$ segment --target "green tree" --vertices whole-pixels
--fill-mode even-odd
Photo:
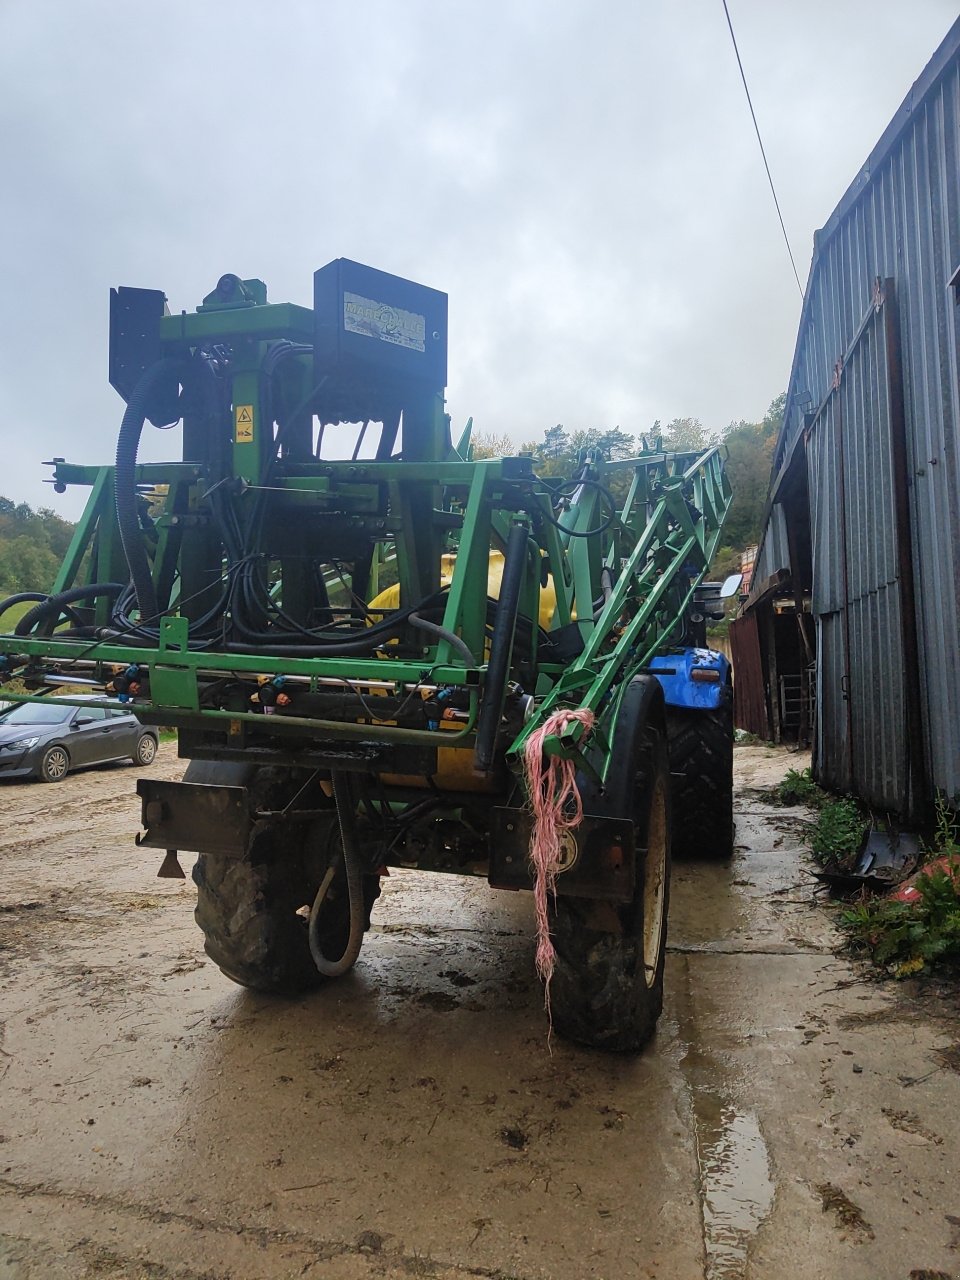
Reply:
[[[73,535],[73,526],[48,508],[41,508],[35,511],[27,504],[0,497],[0,597],[26,591],[49,591]]]
[[[640,440],[618,428],[566,430],[561,424],[545,430],[543,442],[523,447],[534,453],[537,473],[550,477],[570,475],[579,452],[586,448],[600,449],[609,460],[617,461],[630,457],[640,450],[644,439],[649,445],[661,434],[665,449],[681,452],[697,452],[721,441],[727,448],[727,471],[733,493],[731,507],[724,530],[724,544],[718,551],[711,570],[712,576],[722,576],[739,568],[740,556],[744,548],[757,542],[769,484],[772,453],[783,417],[785,394],[773,399],[761,422],[735,421],[719,436],[694,417],[675,418],[664,427],[657,419]],[[610,479],[610,489],[619,501],[625,488],[625,477]]]
[[[599,433],[596,446],[601,449],[608,461],[622,461],[635,455],[638,447],[635,437],[623,431],[618,427]]]
[[[706,450],[717,438],[709,432],[699,418],[674,418],[662,431],[664,448],[671,451],[690,452]]]
[[[772,402],[760,423],[751,423],[743,420],[729,424],[722,437],[728,452],[726,470],[734,493],[724,530],[724,540],[730,546],[739,549],[755,544],[760,537],[763,512],[769,487],[772,455],[782,420],[785,396],[781,395]]]
[[[561,423],[544,431],[544,439],[541,445],[537,446],[537,451],[540,456],[558,458],[569,450],[569,435]]]
[[[480,432],[474,432],[471,440],[472,455],[474,459],[479,460],[515,455],[516,449],[509,435]]]

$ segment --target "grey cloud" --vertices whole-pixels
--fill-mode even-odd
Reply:
[[[643,429],[656,417],[698,415],[712,427],[760,414],[787,378],[800,306],[753,137],[719,0],[485,3],[216,0],[164,4],[11,0],[0,10],[0,152],[4,185],[0,232],[0,379],[7,446],[1,491],[34,503],[54,501],[38,463],[56,453],[84,461],[109,461],[122,405],[107,384],[107,294],[112,284],[165,288],[173,308],[193,308],[225,269],[266,279],[272,299],[309,303],[313,269],[336,256],[351,256],[448,291],[451,299],[450,408],[458,425],[471,413],[482,428],[526,440],[555,422]],[[823,222],[956,14],[948,0],[915,0],[908,11],[867,0],[785,2],[729,0],[802,275],[815,227]],[[177,442],[154,433],[146,446],[159,458]],[[70,494],[57,508],[76,515]]]

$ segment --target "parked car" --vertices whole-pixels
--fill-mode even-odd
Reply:
[[[95,705],[66,706],[52,703],[36,702],[17,704],[0,713],[0,778],[35,777],[46,782],[60,782],[71,769],[117,760],[130,759],[138,766],[148,766],[156,756],[159,738],[156,729],[143,727],[129,711]]]

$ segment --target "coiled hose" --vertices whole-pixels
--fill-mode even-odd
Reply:
[[[41,602],[23,616],[16,625],[14,635],[25,636],[40,622],[51,619],[54,627],[62,613],[72,613],[66,607],[79,601],[100,597],[117,598],[126,588],[126,584],[116,583],[101,583],[75,587],[59,593],[41,598]],[[16,598],[4,602],[5,607]]]
[[[10,596],[0,601],[0,618],[9,609],[16,605],[24,603],[47,603],[51,598],[49,594],[36,592],[21,592]],[[76,611],[66,606],[62,613],[76,626],[82,625],[82,621]]]
[[[318,924],[321,909],[337,869],[335,862],[327,869],[310,912],[308,926],[308,937],[311,954],[318,971],[324,976],[332,978],[341,976],[352,968],[359,955],[365,929],[365,911],[363,887],[363,866],[356,838],[354,797],[347,774],[342,771],[333,771],[332,779],[341,836],[342,854],[349,899],[349,933],[342,955],[336,959],[329,958],[323,952]]]
[[[164,358],[148,368],[138,381],[131,395],[121,422],[117,443],[115,475],[115,501],[117,522],[124,553],[130,572],[141,620],[154,621],[160,612],[145,548],[143,544],[137,504],[136,471],[138,448],[143,426],[157,390],[175,378],[179,380],[186,370],[185,360]]]

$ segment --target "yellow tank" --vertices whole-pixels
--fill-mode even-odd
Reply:
[[[540,591],[538,619],[541,628],[549,630],[556,607],[556,596],[552,576],[548,576],[546,585]],[[496,550],[491,550],[488,562],[487,596],[499,600],[504,564],[504,554]],[[369,604],[371,609],[394,610],[399,608],[400,594],[399,584],[396,584],[381,591]],[[447,587],[451,583],[457,555],[451,553],[441,556],[441,587]]]
[[[473,748],[439,748],[437,771],[435,778],[436,785],[444,790],[483,792],[497,790],[496,778],[478,774],[473,769]],[[504,565],[504,555],[495,549],[489,553],[487,595],[494,599],[499,599]],[[539,596],[539,625],[545,629],[549,628],[556,606],[556,598],[553,580],[549,577]],[[382,610],[394,610],[399,608],[400,596],[399,584],[385,589],[369,602],[371,609]],[[427,787],[426,779],[418,776],[385,774],[382,780],[389,785]],[[456,555],[451,553],[441,557],[441,586],[450,586],[456,562]],[[449,724],[441,723],[441,729],[455,730],[462,727],[455,722]],[[484,658],[489,657],[489,646],[485,646]]]

